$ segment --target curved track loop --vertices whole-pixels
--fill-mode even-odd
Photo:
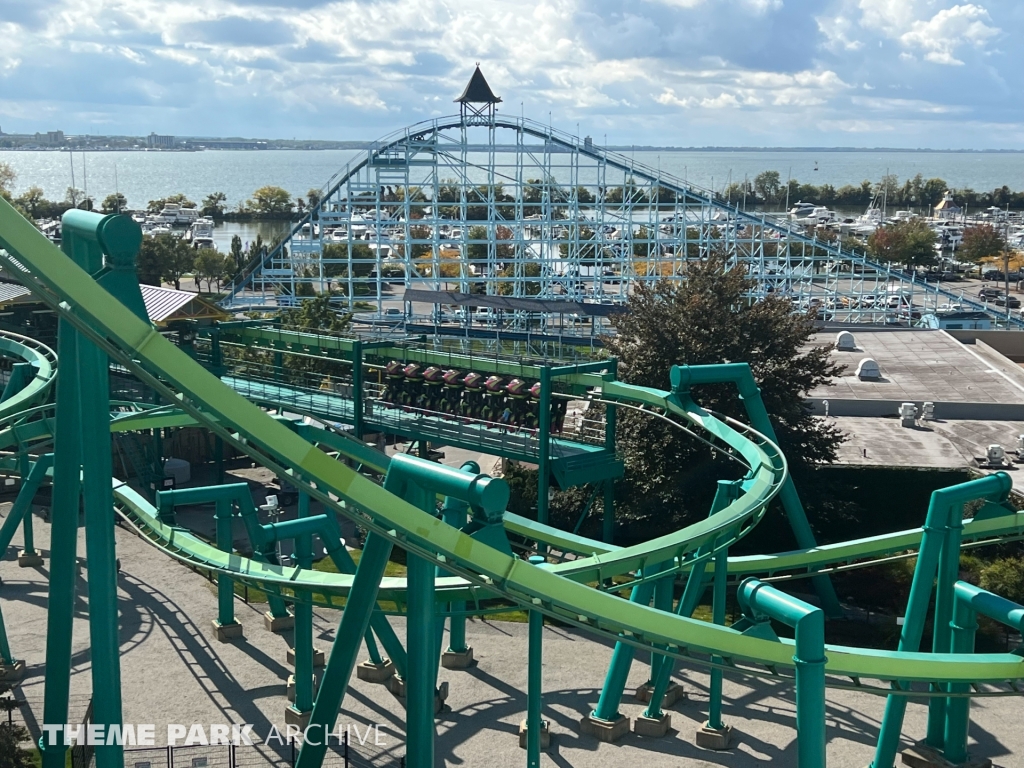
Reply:
[[[728,444],[749,467],[740,498],[718,514],[675,533],[638,546],[604,551],[554,570],[539,568],[490,548],[398,498],[313,445],[233,391],[118,302],[7,205],[0,200],[0,228],[11,266],[22,269],[21,279],[65,319],[141,379],[202,424],[333,509],[485,591],[576,625],[644,647],[670,646],[670,655],[713,654],[726,658],[728,664],[751,664],[768,671],[793,668],[793,644],[742,635],[734,630],[655,610],[597,590],[585,584],[667,561],[683,568],[686,556],[704,543],[737,538],[746,526],[757,520],[785,477],[786,466],[776,447],[762,440],[760,445],[684,398],[652,389],[622,386],[615,396],[669,412],[687,424]],[[1024,678],[1024,658],[1013,654],[968,654],[898,653],[830,645],[827,666],[829,675],[862,680],[980,683],[1013,683]],[[204,562],[204,567],[271,587],[305,592],[329,590],[330,575],[236,560],[178,530],[162,530],[144,518],[145,509],[128,489],[119,488],[118,497],[134,510],[142,528],[174,555]],[[1009,515],[1013,531],[1018,532],[1021,515]],[[887,685],[876,688],[879,693],[900,693]]]

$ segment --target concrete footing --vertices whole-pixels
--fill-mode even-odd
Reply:
[[[313,667],[316,668],[325,666],[325,655],[323,651],[318,649],[313,649]],[[286,660],[288,664],[295,665],[295,648],[289,648],[286,654]]]
[[[581,718],[580,729],[581,733],[592,736],[603,742],[612,743],[618,740],[630,732],[630,719],[621,715],[613,721],[607,721],[596,718],[591,714]]]
[[[404,707],[406,704],[406,681],[395,674],[387,680],[387,685],[388,689],[400,702]],[[434,701],[434,714],[438,714],[443,711],[445,700],[447,699],[449,690],[447,682],[442,682],[435,694]]]
[[[720,729],[711,728],[706,721],[701,728],[696,731],[695,742],[697,746],[706,749],[719,751],[729,749],[732,736],[732,726],[727,725]]]
[[[685,700],[686,694],[682,686],[675,683],[670,683],[663,697],[662,704],[663,708],[671,706],[679,700]],[[652,697],[653,687],[650,683],[645,683],[635,690],[634,696],[636,700],[645,703],[649,703]]]
[[[289,702],[295,702],[295,677],[293,673],[287,677],[286,692],[286,697]],[[313,691],[315,697],[318,687],[316,678],[314,677],[312,681]]]
[[[290,706],[288,706],[285,712],[285,721],[286,725],[294,725],[304,730],[309,724],[311,715],[311,711],[301,712]]]
[[[542,751],[549,749],[551,739],[548,721],[542,719],[540,731],[540,747]],[[521,721],[519,729],[519,747],[527,750],[528,725],[525,719]]]
[[[15,660],[10,664],[6,664],[0,663],[0,682],[7,683],[15,683],[20,681],[24,676],[26,669],[25,661],[19,660]]]
[[[358,679],[374,683],[385,683],[394,676],[395,672],[394,664],[390,660],[386,660],[381,664],[375,664],[370,661],[365,661],[357,665],[356,672]]]
[[[19,567],[25,568],[42,566],[44,563],[43,557],[36,552],[28,553],[24,551],[19,551],[17,560]]]
[[[228,642],[243,636],[243,626],[237,622],[229,624],[222,624],[215,619],[212,623],[215,638],[221,642]]]
[[[458,652],[458,651],[447,650],[442,653],[441,659],[441,663],[444,668],[459,670],[466,669],[474,664],[473,650],[472,647],[467,647],[465,651]]]
[[[270,611],[264,612],[264,618],[265,630],[276,633],[294,628],[295,622],[294,616],[290,614],[282,617],[275,617]]]
[[[637,735],[647,737],[664,737],[671,728],[671,717],[668,713],[663,713],[660,718],[652,718],[642,715],[638,716],[634,721],[633,726],[633,732]]]
[[[992,768],[992,761],[987,758],[970,757],[966,762],[958,763],[953,763],[947,760],[940,751],[928,745],[922,741],[902,752],[901,756],[903,764],[912,768]]]

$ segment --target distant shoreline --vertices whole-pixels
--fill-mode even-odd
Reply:
[[[951,149],[872,147],[762,147],[752,146],[720,147],[714,146],[692,147],[637,145],[609,145],[605,147],[593,146],[614,152],[667,152],[754,153],[880,153],[907,154],[1024,154],[1024,149]],[[306,151],[361,151],[377,146],[377,142],[353,142],[312,142],[304,146],[276,146],[272,144],[259,148],[232,148],[210,147],[168,148],[88,147],[0,147],[0,152],[116,152],[149,153]]]

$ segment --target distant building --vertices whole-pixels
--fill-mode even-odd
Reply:
[[[171,135],[159,135],[152,132],[147,138],[147,147],[151,149],[169,149],[175,147],[175,137]]]
[[[46,143],[51,146],[56,146],[64,144],[65,138],[63,131],[47,131],[46,136]]]
[[[934,216],[938,218],[949,219],[956,219],[962,214],[962,208],[953,201],[952,193],[947,190],[943,198],[934,208]]]
[[[263,141],[247,140],[199,140],[191,142],[193,145],[210,149],[237,150],[244,150],[267,149],[267,142]]]
[[[592,150],[593,146],[593,141],[591,136],[586,136],[584,139],[584,148],[587,150]]]

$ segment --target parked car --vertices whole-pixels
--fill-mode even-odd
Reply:
[[[997,269],[990,269],[983,272],[982,278],[986,280],[1003,280],[1004,276],[1003,272]]]
[[[1004,292],[999,289],[994,287],[984,286],[979,290],[978,295],[982,301],[989,301],[1004,295]]]
[[[1002,307],[1008,307],[1012,309],[1019,308],[1021,307],[1021,301],[1015,296],[1000,295],[993,300],[994,305]]]

